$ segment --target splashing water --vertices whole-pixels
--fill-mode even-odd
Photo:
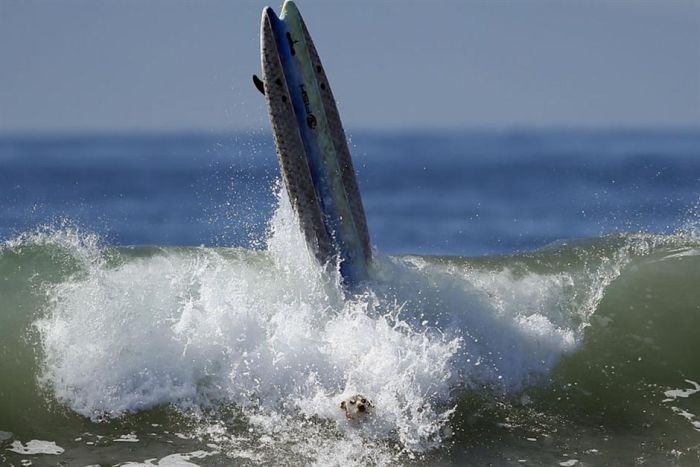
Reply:
[[[134,413],[170,405],[190,420],[185,438],[202,440],[208,449],[179,453],[183,462],[201,462],[218,457],[256,462],[296,462],[324,464],[383,464],[408,460],[445,444],[453,433],[452,420],[462,395],[472,392],[506,398],[518,395],[526,387],[548,379],[562,357],[576,352],[608,287],[634,258],[650,255],[660,247],[688,243],[687,236],[628,236],[597,244],[555,244],[540,255],[477,259],[376,256],[372,282],[353,294],[342,289],[338,272],[319,267],[307,250],[287,199],[279,189],[279,206],[271,221],[265,250],[194,248],[104,248],[95,236],[82,234],[76,228],[44,229],[3,244],[1,263],[14,255],[45,255],[57,278],[38,282],[45,299],[42,314],[33,321],[40,346],[38,380],[50,396],[77,414],[108,424]],[[339,406],[340,400],[359,392],[372,400],[376,410],[366,424],[348,422]]]
[[[417,258],[380,258],[376,267],[378,280],[356,295],[346,296],[336,274],[325,274],[306,249],[285,196],[280,196],[280,206],[271,222],[268,248],[262,252],[202,249],[162,252],[146,257],[110,262],[91,239],[74,237],[71,251],[79,251],[84,270],[51,288],[48,314],[36,323],[43,347],[44,371],[41,378],[59,400],[78,413],[98,420],[169,403],[188,408],[224,401],[235,405],[273,427],[279,417],[314,417],[335,422],[334,430],[352,431],[338,408],[339,400],[356,392],[368,395],[377,407],[375,418],[360,431],[374,439],[395,436],[404,448],[421,450],[439,443],[452,411],[451,395],[456,388],[486,386],[508,392],[549,371],[563,353],[575,349],[588,313],[595,307],[601,283],[583,299],[571,293],[576,279],[571,274],[519,275],[507,269],[495,274],[430,264]],[[604,274],[608,283],[618,272]]]

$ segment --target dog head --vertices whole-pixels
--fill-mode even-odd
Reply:
[[[361,394],[357,394],[341,401],[340,406],[341,410],[343,410],[347,418],[351,420],[358,420],[367,417],[371,412],[373,408],[372,402]]]

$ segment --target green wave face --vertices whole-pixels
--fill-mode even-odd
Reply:
[[[102,248],[97,238],[68,230],[36,232],[5,243],[0,252],[0,460],[15,463],[25,459],[84,464],[162,459],[177,453],[181,460],[205,466],[231,462],[321,462],[341,459],[350,463],[434,462],[461,463],[509,462],[558,463],[573,459],[594,464],[628,463],[637,459],[666,464],[695,462],[700,410],[700,343],[696,336],[700,325],[700,243],[692,233],[669,236],[623,235],[555,245],[533,253],[485,258],[421,257],[378,258],[372,284],[357,297],[346,299],[338,278],[321,270],[303,249],[303,240],[284,237],[295,225],[281,221],[277,235],[263,251],[198,248]],[[340,398],[358,392],[371,397],[377,409],[374,422],[359,428],[350,426],[338,408]],[[55,443],[63,452],[50,455],[51,445],[31,445],[45,454],[25,454],[31,440]]]

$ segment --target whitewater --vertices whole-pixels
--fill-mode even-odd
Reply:
[[[699,159],[700,136],[694,131],[522,131],[353,134],[351,147],[374,247],[373,279],[354,292],[342,290],[335,265],[321,269],[309,255],[288,203],[274,180],[280,175],[268,130],[255,134],[207,135],[91,135],[0,137],[0,465],[507,465],[694,465],[700,462],[700,355]],[[369,397],[377,409],[369,424],[350,424],[339,408],[340,400],[358,392]]]
[[[3,301],[0,325],[3,358],[0,368],[0,461],[14,463],[28,457],[79,465],[98,464],[103,457],[121,465],[223,465],[230,463],[353,465],[429,462],[493,461],[565,462],[587,458],[612,459],[631,441],[625,435],[609,453],[590,417],[622,410],[616,402],[650,405],[637,415],[656,430],[677,430],[689,438],[671,449],[649,448],[649,459],[676,459],[689,449],[699,426],[697,393],[698,367],[687,348],[698,346],[686,328],[698,325],[700,242],[694,225],[670,235],[628,234],[554,244],[534,252],[474,258],[376,255],[372,281],[356,292],[344,291],[338,275],[318,266],[304,244],[288,200],[278,188],[279,205],[271,219],[263,247],[256,249],[196,247],[115,247],[104,244],[99,237],[69,224],[36,229],[4,242],[0,250]],[[348,422],[339,408],[341,398],[357,393],[367,394],[377,408],[370,422],[358,426]],[[670,335],[642,331],[652,325],[678,328]],[[658,352],[676,354],[676,360],[648,361]],[[550,447],[547,453],[534,449],[543,442]],[[637,381],[619,375],[632,371]],[[648,305],[663,302],[663,311]]]

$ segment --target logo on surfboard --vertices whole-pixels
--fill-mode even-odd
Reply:
[[[307,125],[312,129],[315,129],[317,125],[317,120],[311,110],[310,105],[310,101],[304,84],[300,84],[300,88],[305,109],[307,115],[306,118]]]

